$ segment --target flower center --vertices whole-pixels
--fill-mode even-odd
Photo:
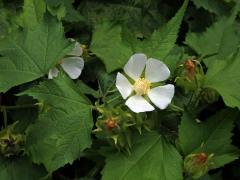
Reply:
[[[144,95],[147,94],[150,89],[150,85],[151,85],[150,81],[147,80],[143,78],[139,78],[135,83],[134,85],[134,89],[136,93],[136,94],[140,95]]]

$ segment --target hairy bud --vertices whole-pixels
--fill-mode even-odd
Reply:
[[[213,158],[213,154],[207,155],[206,153],[200,152],[202,153],[192,154],[191,154],[185,157],[184,162],[184,168],[185,172],[193,178],[196,179],[206,174],[212,166],[214,164],[211,161],[212,156]]]

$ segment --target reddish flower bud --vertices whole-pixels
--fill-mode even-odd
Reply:
[[[193,154],[191,154],[185,157],[184,162],[184,166],[185,172],[193,178],[195,179],[200,177],[204,175],[210,170],[213,165],[213,162],[211,160],[213,156],[213,154],[207,155],[206,153],[202,152],[201,153]]]
[[[200,165],[205,163],[207,161],[208,157],[205,153],[198,153],[200,154],[195,154],[197,155],[193,157],[196,164]]]
[[[110,118],[108,120],[107,119],[105,123],[108,130],[112,131],[112,129],[116,128],[118,126],[117,123],[116,119]]]
[[[190,60],[187,60],[184,64],[187,71],[187,76],[188,74],[189,79],[193,79],[193,77],[195,73],[196,65],[192,59],[188,59]]]

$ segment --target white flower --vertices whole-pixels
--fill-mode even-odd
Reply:
[[[174,85],[170,84],[165,85],[161,86],[156,86],[156,83],[166,80],[170,76],[170,72],[167,66],[162,62],[156,59],[150,58],[148,60],[145,54],[134,54],[129,60],[127,64],[126,64],[124,68],[124,72],[131,78],[134,83],[130,83],[128,79],[124,75],[120,73],[117,74],[116,85],[117,88],[121,94],[123,98],[127,100],[125,104],[134,112],[138,113],[140,112],[153,111],[155,108],[150,104],[146,98],[151,100],[151,102],[159,108],[164,109],[170,104],[174,94]]]
[[[69,40],[74,41],[75,41],[75,44],[73,50],[68,54],[67,55],[71,57],[69,57],[63,58],[61,62],[60,61],[60,65],[63,69],[70,77],[72,79],[77,79],[81,74],[82,70],[84,66],[84,61],[80,56],[82,55],[83,51],[83,50],[81,47],[80,43],[72,39]],[[59,71],[57,67],[53,67],[53,68],[49,70],[48,77],[50,79],[52,79],[58,75]]]

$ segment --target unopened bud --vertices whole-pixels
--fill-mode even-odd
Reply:
[[[184,168],[185,172],[193,178],[195,179],[200,177],[206,174],[212,166],[213,164],[213,162],[211,162],[211,158],[213,157],[213,154],[207,155],[206,153],[200,152],[202,153],[195,154],[191,154],[185,157],[184,162]]]
[[[105,124],[108,130],[113,131],[111,130],[115,128],[118,127],[117,122],[117,120],[113,118],[109,118],[109,119],[105,121]]]
[[[190,59],[186,61],[185,62],[184,64],[187,71],[187,75],[190,80],[193,79],[193,78],[195,74],[196,65],[194,61],[191,59]]]
[[[0,152],[3,156],[7,157],[14,156],[18,155],[24,151],[25,137],[24,135],[12,132],[12,129],[8,127],[0,132]]]

